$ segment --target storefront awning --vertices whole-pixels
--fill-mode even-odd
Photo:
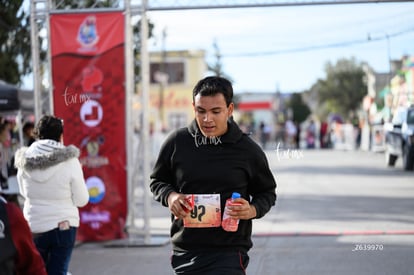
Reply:
[[[238,105],[238,110],[243,111],[262,110],[271,110],[272,108],[272,103],[268,101],[263,101],[259,102],[240,102]]]

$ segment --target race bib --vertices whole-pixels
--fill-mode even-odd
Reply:
[[[192,210],[188,216],[183,220],[184,224],[184,227],[191,228],[198,228],[217,227],[221,226],[221,213],[220,198],[220,194],[194,194],[194,206]]]

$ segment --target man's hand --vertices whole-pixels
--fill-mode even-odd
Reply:
[[[168,202],[168,207],[173,215],[179,219],[185,218],[191,211],[192,210],[192,206],[187,202],[185,194],[181,194],[176,192],[171,192],[173,193],[170,193],[167,200]]]
[[[247,220],[255,218],[257,214],[255,206],[251,205],[248,201],[242,198],[237,198],[239,199],[234,199],[233,202],[241,205],[237,205],[229,206],[228,209],[229,209],[228,213],[231,217],[236,219]]]

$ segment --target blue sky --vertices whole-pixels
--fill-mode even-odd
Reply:
[[[221,53],[224,70],[233,80],[236,92],[274,92],[277,88],[282,92],[302,91],[308,88],[320,78],[325,77],[324,66],[327,62],[335,63],[338,59],[355,57],[358,62],[366,61],[376,72],[388,72],[388,48],[392,59],[399,59],[404,55],[414,55],[414,3],[380,3],[337,5],[281,7],[224,9],[166,11],[149,11],[148,16],[155,25],[155,38],[149,42],[150,50],[158,51],[162,49],[162,30],[166,28],[165,50],[206,49],[208,62],[213,61],[214,50],[212,42],[216,41]],[[343,46],[327,47],[338,44]],[[315,50],[309,50],[315,47],[321,47]],[[372,39],[368,41],[368,33]]]

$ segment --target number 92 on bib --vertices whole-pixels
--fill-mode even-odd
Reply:
[[[221,226],[221,215],[220,194],[194,194],[194,206],[192,210],[188,216],[183,219],[184,227],[191,228],[200,228],[217,227]]]

